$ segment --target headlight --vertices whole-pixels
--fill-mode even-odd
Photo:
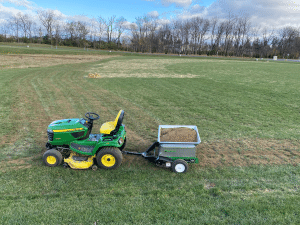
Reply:
[[[120,145],[124,143],[123,137],[122,139],[121,137],[118,141],[118,142]]]

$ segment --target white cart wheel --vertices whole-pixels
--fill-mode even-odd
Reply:
[[[175,160],[172,164],[172,171],[176,173],[183,173],[187,172],[188,168],[188,165],[186,161],[181,159],[179,159]]]

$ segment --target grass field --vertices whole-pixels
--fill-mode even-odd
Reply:
[[[299,63],[191,58],[141,56],[93,51],[29,48],[0,46],[0,120],[0,224],[275,224],[300,224],[299,206],[300,150]],[[43,166],[42,157],[47,139],[46,129],[49,123],[57,119],[83,117],[85,112],[93,111],[101,116],[94,126],[94,133],[98,133],[102,122],[113,120],[120,109],[124,109],[128,141],[127,150],[143,152],[157,137],[157,129],[159,124],[174,124],[197,125],[202,141],[197,148],[198,164],[191,165],[189,172],[185,174],[175,174],[166,169],[158,168],[136,156],[125,156],[121,166],[115,171],[77,171],[61,167],[51,168]],[[99,73],[100,79],[87,79],[88,73]],[[34,55],[38,60],[30,61]],[[60,60],[51,59],[58,55]],[[82,58],[85,62],[77,62]]]

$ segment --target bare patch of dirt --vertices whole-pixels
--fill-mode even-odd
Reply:
[[[125,147],[124,151],[142,152],[146,151],[151,145],[152,143],[148,140],[146,140],[139,135],[133,131],[126,128],[127,138],[127,147]],[[124,155],[124,164],[128,165],[129,167],[131,164],[138,165],[142,165],[145,163],[145,159],[141,156],[129,155]],[[134,147],[130,146],[128,146],[129,143],[134,144]]]
[[[0,145],[0,146],[5,145],[3,144],[7,143],[7,139],[8,137],[7,136],[3,136],[2,138],[1,136]]]
[[[121,77],[154,78],[163,78],[167,77],[172,78],[191,78],[204,77],[206,74],[183,74],[177,73],[172,70],[172,66],[176,64],[182,64],[183,68],[188,63],[214,63],[229,64],[239,62],[244,63],[248,63],[253,61],[227,60],[207,59],[187,58],[183,58],[163,59],[144,59],[120,60],[115,60],[104,64],[100,64],[95,67],[88,70],[86,77],[91,78],[110,78]]]
[[[0,69],[17,68],[41,67],[45,67],[64,64],[82,63],[87,62],[98,61],[117,56],[101,55],[54,55],[48,54],[50,55],[44,54],[10,54],[6,55],[0,55]]]
[[[206,183],[205,185],[204,183],[204,188],[209,189],[210,189],[216,186],[215,185],[214,183]]]
[[[271,164],[300,164],[300,141],[282,140],[249,139],[237,140],[219,140],[211,142],[204,143],[200,143],[197,147],[197,156],[199,160],[199,166],[203,167],[234,166],[246,166],[262,164],[262,165]]]
[[[7,161],[7,164],[14,164],[21,165],[27,163],[23,160],[25,159],[14,159],[16,160],[11,160]]]
[[[160,141],[165,142],[197,142],[197,135],[196,131],[190,128],[182,127],[178,127],[180,128],[162,128],[161,130]]]
[[[167,77],[178,78],[191,78],[200,77],[200,75],[190,74],[184,74],[184,75],[172,72],[167,68],[170,66],[179,63],[199,62],[203,62],[203,60],[200,61],[196,59],[185,59],[184,61],[181,59],[134,59],[130,60],[115,60],[112,62],[108,62],[104,64],[99,64],[98,66],[87,71],[90,74],[96,74],[98,75],[91,78],[103,78],[126,77],[139,77],[144,78],[148,77],[161,78]]]
[[[27,157],[29,158],[18,159],[5,161],[1,162],[0,171],[4,172],[8,169],[16,170],[30,168],[33,166],[30,163],[31,160],[32,162],[33,157]]]

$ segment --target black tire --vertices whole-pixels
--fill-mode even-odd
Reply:
[[[54,149],[50,149],[45,152],[43,156],[43,160],[46,166],[53,167],[60,165],[62,162],[62,158],[63,160],[62,154],[58,151]]]
[[[184,173],[188,171],[188,165],[186,161],[181,159],[179,159],[175,160],[172,164],[172,171],[176,173]]]
[[[119,167],[123,159],[121,151],[118,148],[114,147],[104,147],[98,152],[96,158],[98,166],[104,169],[115,169]]]
[[[119,148],[122,152],[124,148],[125,148],[127,139],[126,137],[125,137],[123,145]]]

